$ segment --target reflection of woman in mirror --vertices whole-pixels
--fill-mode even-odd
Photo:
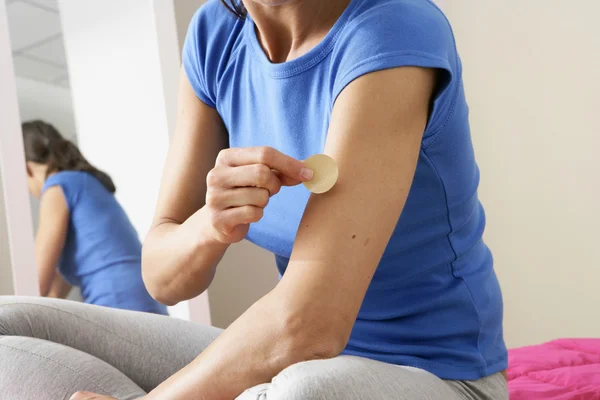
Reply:
[[[40,199],[39,220],[35,243],[35,249],[40,291],[41,295],[47,297],[65,298],[73,286],[79,286],[85,302],[109,307],[166,314],[166,308],[151,298],[144,286],[141,275],[141,245],[137,234],[124,211],[114,197],[115,187],[110,177],[90,164],[72,142],[65,140],[53,126],[42,121],[33,121],[22,124],[27,168],[28,187],[31,194]]]

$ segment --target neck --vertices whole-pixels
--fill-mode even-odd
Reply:
[[[274,63],[289,61],[299,57],[305,54],[318,44],[326,35],[349,4],[350,0],[291,0],[278,6],[260,4],[252,0],[246,0],[244,3],[257,28],[257,37],[267,56]]]
[[[49,176],[55,174],[53,173],[48,173],[48,166],[44,164],[40,164],[36,165],[32,168],[34,177],[43,184],[47,178]]]
[[[28,182],[30,193],[34,196],[38,198],[40,197],[41,191],[47,178],[48,177],[54,174],[54,173],[47,174],[49,168],[44,164],[40,164],[32,162],[27,162]]]

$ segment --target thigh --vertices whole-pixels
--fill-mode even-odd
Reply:
[[[138,312],[113,309],[63,300],[22,297],[0,297],[0,336],[19,336],[41,339],[66,346],[83,352],[107,363],[122,372],[145,391],[149,391],[190,362],[218,336],[221,330],[165,316]]]
[[[465,400],[509,400],[509,395],[507,381],[502,373],[497,373],[475,381],[448,381],[448,384],[452,386],[455,390],[463,395]]]
[[[15,336],[0,336],[0,359],[2,363],[0,378],[0,391],[3,399],[24,399],[51,400],[68,399],[77,391],[90,391],[124,400],[130,400],[137,399],[145,395],[144,391],[130,379],[115,368],[103,361],[83,352],[58,344],[35,338]]]
[[[414,400],[464,400],[463,396],[444,381],[426,371],[414,368],[398,366],[358,357],[348,356],[341,356],[333,359],[304,362],[292,366],[284,370],[268,384],[249,389],[237,399],[242,400]]]

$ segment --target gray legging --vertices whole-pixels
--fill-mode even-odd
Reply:
[[[219,335],[221,330],[164,316],[112,309],[62,300],[19,297],[0,297],[0,399],[5,400],[67,400],[75,391],[84,390],[113,396],[121,400],[127,400],[139,398],[191,361]],[[356,357],[342,356],[333,359],[300,363],[287,368],[269,383],[249,389],[237,398],[245,400],[351,400],[358,399],[395,400],[407,399],[474,400],[508,400],[506,381],[500,373],[475,381],[444,381],[423,370],[392,365]]]

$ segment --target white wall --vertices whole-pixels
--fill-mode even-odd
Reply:
[[[77,142],[75,121],[73,113],[73,105],[70,90],[66,88],[47,84],[20,77],[16,77],[18,101],[21,120],[24,121],[35,119],[42,119],[53,124],[67,139]]]
[[[472,130],[482,178],[480,194],[488,215],[486,239],[493,251],[505,298],[505,323],[507,343],[511,346],[531,344],[559,337],[583,336],[600,337],[600,320],[597,316],[600,308],[600,253],[597,249],[600,238],[600,162],[598,158],[600,147],[600,29],[597,17],[600,13],[600,1],[550,2],[543,0],[505,0],[501,1],[449,1],[444,7],[454,27],[463,60],[467,94],[470,103]]]

